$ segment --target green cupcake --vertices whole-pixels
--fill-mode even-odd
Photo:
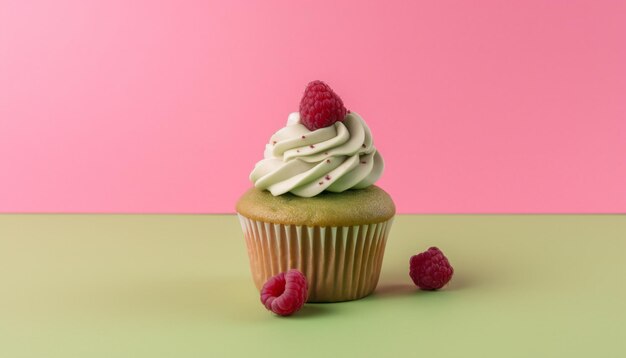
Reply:
[[[331,302],[357,299],[368,295],[375,289],[380,272],[386,242],[395,212],[395,205],[387,193],[373,184],[382,174],[384,162],[373,144],[371,132],[361,117],[355,113],[347,113],[340,98],[324,82],[314,81],[307,86],[299,111],[290,115],[286,126],[275,133],[266,146],[263,160],[257,163],[250,176],[254,186],[241,197],[236,206],[246,240],[254,282],[259,290],[271,276],[293,269],[301,271],[307,278],[309,286],[309,302]]]

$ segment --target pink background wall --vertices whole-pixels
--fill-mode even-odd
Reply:
[[[0,1],[0,212],[232,212],[236,199],[250,184],[246,176],[261,157],[264,143],[297,107],[304,85],[315,78],[327,81],[342,97],[348,108],[360,112],[372,129],[375,141],[388,166],[379,184],[392,194],[400,212],[626,212],[626,6],[620,1],[525,1],[513,6],[507,1],[384,1],[366,6],[362,1],[223,1],[39,1]]]

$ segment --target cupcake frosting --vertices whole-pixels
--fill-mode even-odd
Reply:
[[[384,161],[374,146],[370,130],[360,116],[353,112],[347,114],[344,120],[329,126],[311,131],[300,123],[300,114],[296,112],[289,115],[287,125],[272,135],[265,149],[264,158],[258,162],[250,175],[250,179],[257,188],[269,191],[275,196],[289,192],[300,197],[312,197],[324,191],[341,192],[350,189],[361,189],[371,185],[381,176],[384,166]]]

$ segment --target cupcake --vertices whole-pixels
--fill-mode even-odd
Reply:
[[[307,277],[309,288],[308,302],[332,302],[352,300],[368,296],[375,288],[378,281],[386,243],[395,212],[395,206],[389,195],[374,184],[383,172],[384,164],[382,157],[373,144],[371,132],[364,121],[357,113],[346,111],[342,101],[327,84],[316,80],[307,86],[298,111],[289,115],[285,126],[272,135],[265,149],[264,158],[256,164],[250,175],[250,179],[254,186],[243,194],[237,203],[236,208],[245,237],[253,280],[259,290],[270,277],[295,268]]]

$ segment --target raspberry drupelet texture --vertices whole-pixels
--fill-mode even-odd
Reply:
[[[308,284],[305,276],[298,270],[292,269],[285,273],[284,272],[270,278],[264,285],[261,291],[260,297],[263,304],[267,309],[281,316],[288,316],[298,311],[304,304],[308,297]]]
[[[346,109],[340,97],[334,93],[332,89],[325,83],[318,80],[309,83],[306,88],[299,108],[301,123],[311,131],[331,125],[338,121],[343,121],[346,115]]]
[[[420,288],[424,290],[433,290],[440,289],[448,283],[452,277],[454,271],[448,260],[440,250],[436,247],[431,247],[426,251],[414,256],[410,257],[410,270],[409,274],[415,284]]]

